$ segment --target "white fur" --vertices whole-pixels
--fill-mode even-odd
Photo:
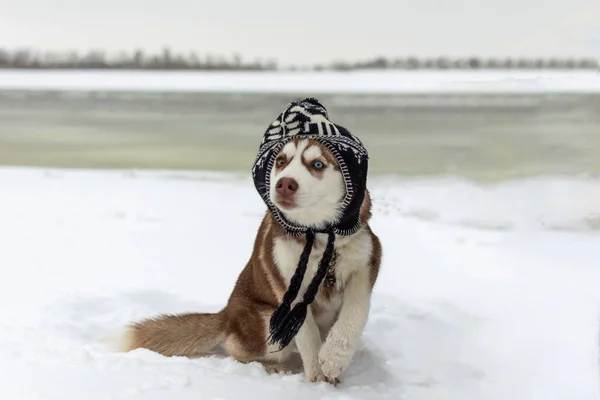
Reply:
[[[338,318],[329,333],[319,353],[319,361],[321,369],[325,376],[334,378],[347,368],[357,348],[358,344],[359,338],[366,324],[369,312],[371,291],[368,274],[368,270],[361,270],[355,274],[349,282],[343,294],[343,301]]]
[[[120,331],[112,332],[101,340],[111,351],[120,352],[125,352],[129,350],[133,341],[133,334],[132,329],[128,327]]]
[[[271,172],[270,199],[277,207],[276,194],[276,187],[278,180],[284,177],[293,178],[298,182],[298,190],[295,195],[296,207],[290,210],[279,208],[287,219],[291,222],[306,226],[322,227],[329,223],[335,223],[341,217],[341,201],[345,195],[345,187],[342,175],[330,165],[325,167],[321,178],[314,177],[302,162],[302,157],[309,161],[322,155],[318,146],[309,146],[309,139],[299,141],[297,146],[292,142],[285,145],[282,151],[291,161],[285,168],[277,173],[275,165]]]
[[[318,356],[322,343],[321,335],[318,327],[314,319],[312,312],[309,307],[307,311],[306,319],[295,337],[296,346],[301,357],[304,366],[305,376],[307,380],[315,380],[318,375],[322,373]]]
[[[311,160],[316,159],[323,156],[321,149],[317,146],[311,146],[306,149],[302,155],[305,160]]]

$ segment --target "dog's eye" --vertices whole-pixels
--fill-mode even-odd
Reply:
[[[312,164],[314,168],[318,169],[322,169],[324,166],[323,162],[319,161],[314,161],[316,162],[312,162],[314,163]]]
[[[281,166],[285,163],[285,159],[283,157],[279,157],[276,161],[276,165],[280,167]]]

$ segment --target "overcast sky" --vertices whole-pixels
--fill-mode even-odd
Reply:
[[[390,56],[465,56],[470,55],[493,56],[600,56],[600,0],[360,0],[233,0],[0,0],[0,46],[12,48],[26,46],[47,49],[70,49],[85,50],[96,48],[112,51],[138,49],[157,50],[167,45],[176,50],[229,55],[237,51],[246,59],[271,57],[282,63],[310,64],[340,59],[357,60],[381,55]]]

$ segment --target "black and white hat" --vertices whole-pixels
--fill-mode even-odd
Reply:
[[[342,126],[332,123],[328,118],[328,113],[325,107],[315,98],[308,98],[303,100],[290,103],[287,107],[267,129],[260,144],[259,151],[252,170],[252,174],[255,186],[263,200],[278,222],[291,234],[301,235],[313,227],[295,225],[286,219],[269,198],[270,176],[276,156],[286,144],[294,138],[300,136],[316,140],[326,146],[332,153],[338,161],[344,180],[346,188],[346,195],[343,201],[343,212],[341,220],[333,228],[336,235],[351,235],[360,228],[359,211],[364,198],[368,167],[368,154],[361,141]]]
[[[258,154],[253,166],[252,175],[256,189],[274,217],[289,234],[297,236],[306,234],[306,244],[299,260],[297,268],[280,305],[271,316],[269,342],[283,348],[291,342],[304,322],[308,307],[314,300],[326,274],[334,253],[335,235],[349,236],[357,232],[360,227],[360,210],[365,195],[368,165],[368,154],[362,143],[345,128],[330,121],[325,107],[316,98],[307,98],[301,101],[292,102],[287,107],[267,129],[260,144]],[[338,161],[345,185],[346,192],[343,202],[342,216],[338,222],[331,226],[319,230],[314,227],[294,224],[287,220],[277,207],[271,202],[269,194],[271,172],[273,168],[275,158],[287,143],[298,136],[315,140],[327,147]],[[297,302],[292,310],[291,304],[297,297],[306,271],[315,236],[319,232],[328,234],[327,244],[315,275],[306,290],[301,301]]]

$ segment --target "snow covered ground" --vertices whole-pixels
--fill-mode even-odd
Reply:
[[[375,207],[372,225],[384,244],[383,270],[375,290],[370,317],[360,349],[338,388],[304,382],[301,375],[269,376],[256,364],[244,365],[219,356],[204,359],[166,358],[141,349],[127,354],[111,353],[101,340],[131,320],[166,312],[218,310],[225,302],[239,271],[246,264],[264,207],[247,177],[219,174],[171,172],[90,171],[0,168],[0,399],[169,399],[354,400],[382,399],[431,400],[596,400],[600,398],[599,364],[600,300],[600,179],[550,177],[502,183],[484,188],[460,179],[416,180],[393,178],[371,178]]]
[[[0,70],[0,90],[58,90],[81,91],[95,90],[110,91],[157,91],[180,92],[229,92],[327,93],[532,93],[559,92],[563,93],[600,92],[600,72],[576,70],[554,71],[521,70],[501,71],[488,70],[474,71],[418,71],[384,70],[341,72],[219,72],[187,71],[183,72],[145,71],[100,71]]]

